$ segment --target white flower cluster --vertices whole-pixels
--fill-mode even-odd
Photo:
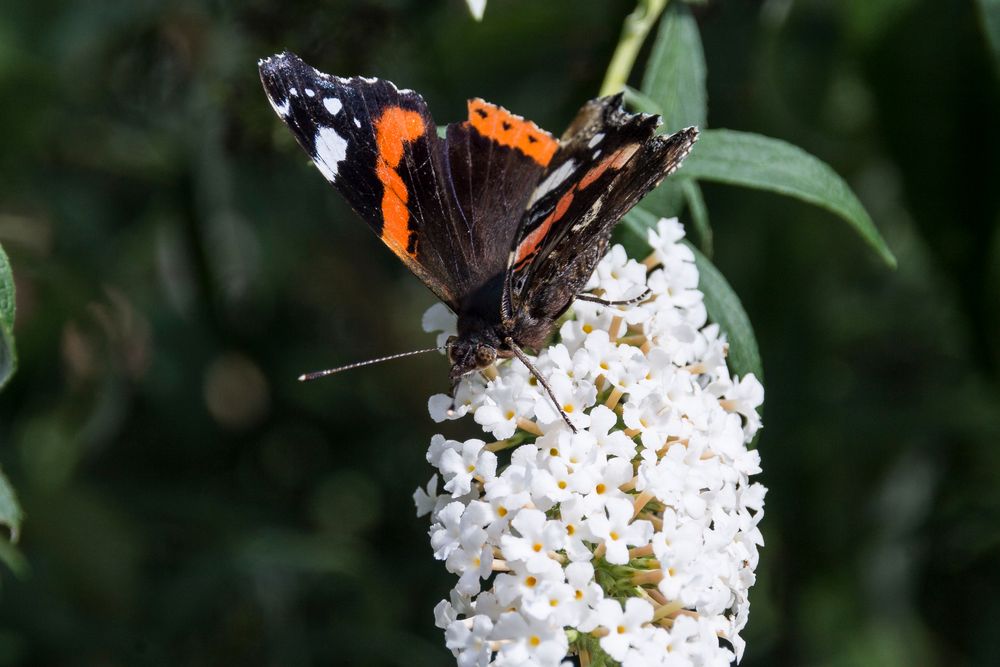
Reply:
[[[648,235],[654,253],[642,263],[628,258],[620,245],[610,249],[587,286],[607,300],[627,299],[651,291],[641,304],[625,309],[578,300],[559,330],[559,342],[541,350],[535,362],[578,431],[573,434],[527,368],[515,359],[462,381],[455,399],[441,394],[430,399],[430,412],[437,422],[470,414],[494,441],[433,439],[426,458],[439,472],[414,495],[419,515],[430,514],[430,537],[435,557],[459,577],[449,599],[436,607],[436,620],[460,666],[557,666],[573,654],[584,664],[608,658],[628,667],[730,664],[741,657],[744,645],[739,633],[748,619],[748,589],[754,582],[765,488],[748,480],[760,471],[758,452],[746,448],[761,424],[756,409],[763,402],[763,388],[754,376],[732,377],[726,365],[727,345],[717,326],[708,322],[691,250],[680,242],[684,229],[673,219],[663,220]],[[425,330],[443,330],[442,339],[454,331],[455,317],[440,304],[424,315]]]

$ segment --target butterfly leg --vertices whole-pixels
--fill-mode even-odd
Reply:
[[[577,294],[576,299],[600,304],[606,306],[623,306],[634,305],[646,299],[652,291],[648,288],[638,296],[625,300],[609,301],[587,293]]]
[[[514,353],[517,358],[524,364],[543,387],[562,418],[574,434],[578,432],[576,428],[569,419],[567,414],[561,407],[553,391],[547,381],[533,365],[528,357],[516,344],[511,337],[507,337],[504,342]]]

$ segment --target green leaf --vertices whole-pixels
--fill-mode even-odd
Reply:
[[[645,208],[633,207],[622,219],[622,226],[630,231],[636,236],[649,248],[648,241],[647,230],[655,228],[657,223],[661,216],[656,215]]]
[[[995,66],[998,74],[1000,74],[1000,0],[977,0],[982,27],[992,52]]]
[[[692,226],[698,237],[698,246],[707,257],[711,258],[713,254],[713,233],[709,221],[707,209],[700,186],[694,181],[690,179],[682,179],[678,181],[685,198],[690,215]]]
[[[780,140],[755,134],[728,130],[705,130],[678,174],[682,177],[738,185],[781,193],[824,208],[836,214],[852,226],[889,266],[895,268],[896,259],[863,206],[845,182],[826,164],[799,148]]]
[[[15,295],[13,278],[9,261],[0,245],[0,389],[4,386],[17,369],[17,359],[13,331],[15,311]]]
[[[19,537],[23,514],[13,489],[8,480],[2,471],[0,471],[0,525],[6,526],[10,533],[10,542],[16,543]]]
[[[759,349],[751,323],[737,295],[718,269],[696,248],[690,244],[695,256],[695,262],[699,272],[699,289],[704,293],[704,302],[710,319],[718,325],[727,336],[729,343],[728,365],[733,374],[741,377],[751,372],[763,383],[763,373]]]
[[[11,543],[4,540],[0,540],[0,561],[7,565],[10,570],[19,578],[23,578],[27,573],[29,569],[29,564],[27,560],[18,548]]]
[[[633,109],[639,112],[657,115],[662,115],[662,110],[657,102],[653,100],[640,91],[629,86],[625,86],[623,89],[625,103]]]
[[[729,341],[728,365],[732,373],[741,377],[752,372],[763,383],[763,374],[758,344],[749,319],[738,297],[723,276],[705,255],[688,242],[694,254],[696,265],[699,271],[699,289],[704,295],[704,302],[710,319],[719,325]],[[659,218],[655,215],[638,207],[632,209],[623,219],[623,226],[646,241],[647,230],[654,227]]]
[[[674,2],[664,12],[646,69],[641,88],[644,94],[660,108],[666,131],[673,132],[688,126],[705,127],[707,116],[706,69],[704,53],[697,25],[688,8],[682,3]]]
[[[685,195],[677,177],[673,176],[665,180],[657,187],[642,199],[642,204],[645,209],[652,212],[659,217],[678,217],[683,210],[685,201]]]

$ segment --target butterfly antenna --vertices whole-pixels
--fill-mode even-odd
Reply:
[[[578,432],[576,427],[572,423],[567,414],[559,404],[553,391],[547,381],[531,362],[527,355],[516,345],[512,339],[508,337],[505,342],[513,351],[517,357],[529,370],[544,388],[553,404],[565,422],[574,434]]]
[[[314,380],[341,372],[379,363],[430,352],[446,350],[446,346],[442,346],[395,354],[360,362],[357,362],[342,366],[330,369],[311,372],[300,375],[298,379],[303,382]]]
[[[625,306],[634,305],[646,299],[651,293],[650,289],[646,288],[643,293],[633,298],[622,300],[606,300],[591,294],[586,293],[578,294],[576,299],[600,304],[606,306]]]

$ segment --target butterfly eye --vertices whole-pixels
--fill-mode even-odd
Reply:
[[[483,368],[493,363],[496,359],[497,353],[496,349],[490,346],[482,345],[476,349],[476,359],[478,367]]]

